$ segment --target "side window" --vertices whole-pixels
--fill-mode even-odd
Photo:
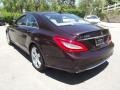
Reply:
[[[38,24],[34,16],[30,15],[27,16],[27,21],[26,25],[32,27],[38,27]]]
[[[26,16],[25,16],[21,17],[21,18],[17,20],[17,25],[26,25]]]

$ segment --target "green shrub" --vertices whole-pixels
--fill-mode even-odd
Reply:
[[[17,13],[13,13],[5,11],[1,11],[0,17],[7,23],[11,24],[13,20],[19,18],[17,17],[21,16],[21,14],[16,12]]]
[[[85,16],[85,12],[75,8],[63,8],[65,7],[61,8],[56,11],[61,12],[69,13],[77,15],[81,17],[84,17]]]
[[[79,16],[83,18],[85,16],[85,12],[78,9],[65,9],[64,12],[71,13]]]
[[[14,13],[5,11],[4,9],[3,11],[1,11],[0,17],[6,22],[10,24],[12,23],[12,21],[16,19],[22,15],[22,14],[16,12]],[[74,14],[77,15],[81,17],[84,17],[85,13],[85,12],[78,9],[70,9],[72,8],[68,9],[66,8],[60,11],[63,12]]]

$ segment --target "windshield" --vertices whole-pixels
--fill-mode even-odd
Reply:
[[[98,19],[98,17],[96,16],[87,16],[87,19]]]
[[[81,24],[89,23],[85,21],[81,18],[73,14],[46,14],[45,16],[53,23],[58,26],[72,25],[80,24],[83,23]]]

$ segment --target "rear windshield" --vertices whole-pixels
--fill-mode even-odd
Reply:
[[[53,23],[58,26],[72,25],[80,24],[83,23],[81,24],[89,23],[83,20],[83,19],[73,14],[46,14],[45,17],[46,17]]]

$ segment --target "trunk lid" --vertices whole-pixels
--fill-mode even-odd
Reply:
[[[75,36],[75,38],[76,40],[81,42],[85,44],[89,49],[90,50],[97,50],[101,48],[105,47],[109,45],[109,41],[111,36],[110,35],[109,30],[103,28],[95,25],[89,24],[84,24],[80,25],[76,25],[62,26],[59,27],[60,29],[61,30]]]
[[[91,50],[97,50],[105,47],[109,45],[111,40],[111,36],[108,30],[107,29],[103,29],[101,30],[93,31],[91,32],[83,33],[77,36],[76,39],[78,41],[83,42],[86,46],[87,44],[87,47]]]

